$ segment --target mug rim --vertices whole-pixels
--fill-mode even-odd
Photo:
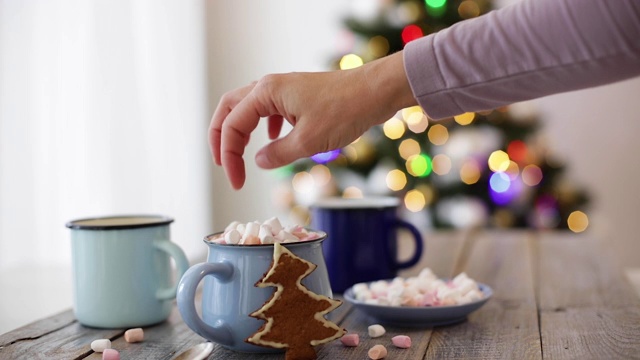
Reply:
[[[144,214],[139,214],[135,215],[111,215],[77,219],[69,221],[64,225],[68,228],[76,230],[114,230],[131,229],[151,227],[162,226],[172,223],[174,219],[170,217],[162,215]],[[87,222],[104,220],[123,219],[129,219],[133,218],[139,218],[147,220],[135,223],[111,224],[82,224],[82,222]]]
[[[251,245],[245,244],[226,244],[216,243],[208,240],[213,237],[224,233],[224,231],[221,231],[207,235],[203,238],[203,242],[208,245],[215,246],[227,247],[238,248],[260,248],[273,247],[275,244],[255,244]],[[328,236],[328,235],[325,231],[308,229],[307,230],[320,234],[320,237],[316,239],[299,241],[295,242],[281,243],[280,244],[286,247],[292,245],[292,246],[324,241]]]
[[[310,206],[311,208],[326,209],[334,209],[338,210],[345,209],[371,209],[390,208],[399,206],[400,202],[398,198],[390,196],[366,196],[362,198],[327,197],[319,200]]]

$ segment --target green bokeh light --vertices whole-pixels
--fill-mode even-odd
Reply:
[[[440,8],[444,6],[446,4],[447,0],[425,0],[426,5],[431,8]]]
[[[421,177],[426,177],[431,173],[432,169],[432,161],[428,155],[424,154],[420,154],[411,160],[410,165],[411,172],[416,176]]]

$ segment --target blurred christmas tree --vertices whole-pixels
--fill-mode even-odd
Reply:
[[[290,196],[281,197],[303,221],[307,214],[306,207],[321,196],[334,195],[352,197],[393,194],[403,199],[404,207],[410,212],[425,214],[429,225],[437,228],[479,226],[549,228],[570,229],[577,232],[585,230],[589,221],[583,210],[588,200],[585,192],[563,178],[564,166],[548,150],[543,137],[538,133],[540,122],[532,112],[516,114],[515,107],[499,109],[488,113],[466,113],[447,120],[431,123],[419,106],[402,110],[382,126],[374,128],[350,145],[297,162],[285,169]],[[491,10],[491,3],[487,0],[352,0],[352,15],[344,21],[350,31],[345,36],[345,49],[333,63],[335,69],[348,69],[401,50],[406,43],[466,19],[479,16]]]

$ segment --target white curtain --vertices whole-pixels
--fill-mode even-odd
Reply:
[[[200,239],[211,230],[210,160],[205,138],[209,117],[206,77],[204,3],[200,1],[172,1],[0,0],[0,271],[24,266],[69,265],[70,259],[69,235],[64,223],[75,218],[114,214],[151,213],[172,216],[177,220],[172,226],[172,237],[192,258],[205,251]]]

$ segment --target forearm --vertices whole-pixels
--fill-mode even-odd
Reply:
[[[408,44],[404,51],[404,64],[413,95],[430,117],[438,119],[466,112],[491,109],[504,105],[557,93],[605,84],[640,75],[640,1],[634,0],[525,0],[475,19],[459,23],[449,28]]]

